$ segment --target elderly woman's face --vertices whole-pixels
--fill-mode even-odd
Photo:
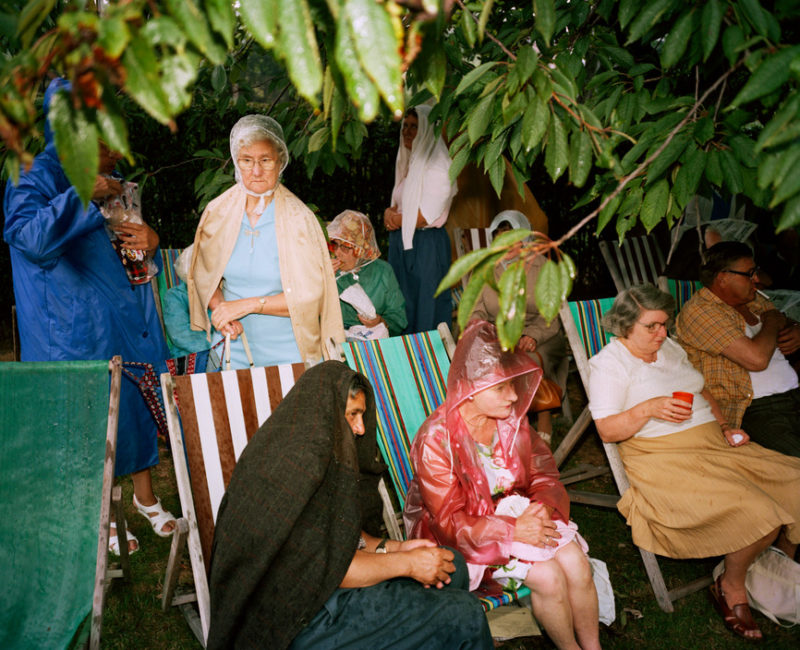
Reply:
[[[480,414],[493,419],[505,419],[511,416],[513,405],[517,400],[517,395],[513,385],[513,381],[509,379],[478,392],[473,395],[472,403],[475,408]]]
[[[626,339],[631,344],[638,350],[646,354],[651,354],[658,351],[667,337],[667,324],[669,320],[669,316],[666,312],[658,310],[641,310],[638,320],[633,325]]]
[[[403,143],[406,148],[410,150],[412,148],[412,144],[417,134],[418,128],[418,117],[412,113],[405,116],[402,127],[402,133]]]
[[[280,161],[277,149],[268,141],[259,141],[247,146],[242,146],[239,151],[237,161],[244,185],[248,190],[260,194],[272,189],[277,185],[280,169]]]
[[[338,239],[333,239],[332,242],[334,246],[334,255],[340,262],[339,269],[345,271],[351,270],[357,265],[358,259],[357,251],[353,245]]]

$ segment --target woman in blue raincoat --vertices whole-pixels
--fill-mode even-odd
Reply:
[[[21,174],[17,184],[8,181],[4,202],[5,221],[3,235],[10,248],[21,348],[21,361],[101,360],[120,354],[124,360],[152,363],[159,373],[169,355],[160,325],[150,284],[132,284],[107,232],[104,218],[95,202],[122,192],[121,183],[109,176],[121,156],[101,145],[99,170],[90,204],[85,207],[61,168],[49,123],[44,131],[48,147],[36,157],[30,170]],[[135,382],[123,378],[121,394],[116,470],[118,476],[133,474],[134,504],[161,537],[173,533],[175,518],[161,506],[152,489],[150,467],[158,463],[156,425]],[[124,246],[154,254],[158,246],[158,236],[146,224],[127,224],[116,233]],[[69,82],[56,78],[45,92],[44,109],[46,113],[56,92],[69,92]],[[116,531],[112,529],[110,549],[118,553]],[[137,550],[139,544],[128,532],[130,550]]]

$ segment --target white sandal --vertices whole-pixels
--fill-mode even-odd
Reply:
[[[164,510],[159,499],[156,496],[156,503],[149,506],[140,505],[134,493],[133,498],[133,503],[136,508],[150,523],[155,533],[161,537],[168,537],[172,535],[175,528],[168,531],[163,531],[164,526],[170,522],[176,523],[175,517],[168,511]]]
[[[116,556],[120,556],[119,541],[118,536],[115,531],[112,535],[110,533],[108,547],[110,552]],[[129,555],[139,551],[139,544],[138,539],[134,536],[130,530],[126,528],[126,532],[128,544],[132,541],[136,544],[135,548],[128,551]],[[116,531],[116,522],[111,522],[110,526]]]

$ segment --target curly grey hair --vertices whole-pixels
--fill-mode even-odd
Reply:
[[[675,307],[675,300],[671,295],[660,290],[652,284],[644,284],[631,287],[618,294],[612,306],[602,319],[602,324],[605,330],[618,337],[624,338],[628,336],[633,326],[644,310],[662,311],[668,314],[668,329],[674,317]]]

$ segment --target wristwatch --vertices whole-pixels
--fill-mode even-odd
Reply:
[[[385,554],[388,552],[386,548],[387,537],[383,537],[379,543],[376,548],[375,553],[380,553]]]
[[[266,301],[266,296],[263,296],[259,298],[259,305],[260,303],[259,312],[263,314],[264,310],[264,306]]]

